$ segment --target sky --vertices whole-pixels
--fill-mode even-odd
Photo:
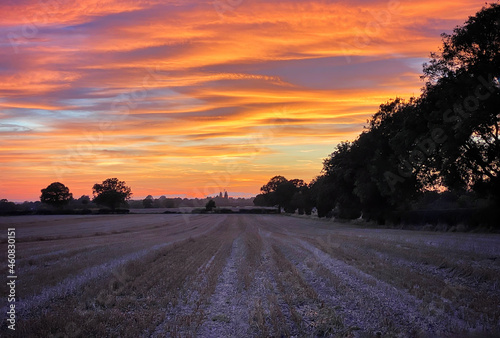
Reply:
[[[189,0],[42,0],[8,0],[0,2],[0,197],[15,201],[38,200],[41,189],[56,181],[66,184],[76,198],[92,194],[92,186],[108,178],[117,177],[131,187],[136,199],[152,196],[203,197],[227,190],[230,196],[254,196],[271,177],[277,175],[309,181],[321,173],[323,159],[342,141],[355,139],[381,104],[395,97],[409,98],[420,94],[422,65],[441,44],[441,32],[450,33],[484,6],[484,1],[378,0],[333,1]]]

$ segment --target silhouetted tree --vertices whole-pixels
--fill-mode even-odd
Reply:
[[[435,169],[443,179],[443,184],[452,189],[463,189],[474,190],[483,195],[500,196],[500,140],[499,136],[500,122],[500,4],[496,3],[485,7],[462,26],[455,28],[452,35],[443,34],[443,46],[439,53],[432,53],[430,63],[424,65],[424,77],[427,81],[424,96],[424,103],[428,110],[428,123],[442,130],[443,136],[446,140],[438,148],[438,158]]]
[[[421,199],[433,196],[432,191],[452,190],[450,196],[473,196],[500,199],[500,4],[496,3],[485,7],[462,26],[455,29],[451,35],[443,34],[443,47],[439,53],[432,53],[430,63],[424,65],[424,78],[427,82],[421,96],[407,101],[397,98],[381,105],[365,129],[355,141],[339,143],[334,152],[324,160],[322,174],[305,187],[299,180],[287,181],[283,176],[275,176],[264,186],[253,202],[257,205],[277,205],[290,212],[310,203],[317,207],[319,218],[332,213],[342,218],[355,218],[362,214],[366,218],[384,222],[389,215],[395,211],[407,210]]]
[[[215,207],[216,209],[216,204],[214,200],[212,199],[211,199],[206,203],[205,208],[208,211],[212,211]]]
[[[74,209],[82,209],[87,210],[91,201],[90,197],[87,195],[81,195],[79,198],[70,202],[69,206]]]
[[[85,206],[89,204],[91,201],[89,196],[87,195],[83,195],[76,201],[79,203]]]
[[[14,202],[10,202],[6,199],[0,199],[0,213],[6,213],[13,212],[17,210],[17,206]]]
[[[177,199],[169,198],[164,197],[166,196],[162,196],[161,198],[160,196],[161,206],[161,207],[168,208],[175,208],[177,205]]]
[[[69,190],[70,189],[63,184],[59,182],[52,183],[44,189],[41,189],[41,193],[40,200],[43,203],[53,206],[57,208],[61,208],[65,205],[69,203],[73,197],[71,192],[70,194]]]
[[[338,145],[336,150],[323,162],[323,171],[326,178],[324,182],[332,186],[330,192],[333,194],[329,197],[335,202],[333,207],[338,208],[340,217],[345,218],[357,218],[360,214],[360,201],[358,196],[354,193],[356,186],[356,176],[359,171],[365,164],[364,160],[355,157],[352,149],[354,143],[343,142]]]
[[[294,211],[297,210],[299,215],[303,215],[305,212],[306,198],[302,191],[298,191],[294,193],[290,202],[291,207]]]
[[[269,204],[269,202],[267,200],[267,194],[259,194],[254,198],[253,202],[255,206],[268,206]]]
[[[294,213],[295,209],[292,205],[291,201],[293,196],[297,190],[296,186],[295,186],[294,182],[290,181],[285,181],[280,184],[276,187],[276,191],[274,192],[277,203],[279,207],[283,207],[286,213]]]
[[[271,193],[276,191],[278,186],[288,181],[287,180],[285,177],[281,176],[275,176],[271,178],[266,185],[262,186],[260,190],[264,193]]]
[[[318,217],[326,217],[334,208],[336,203],[335,198],[334,186],[332,181],[330,177],[325,175],[321,175],[312,180],[309,186],[309,195],[311,200],[313,204],[317,209]]]
[[[431,63],[424,66],[424,78],[428,80],[422,97],[407,101],[397,98],[381,105],[379,111],[372,117],[367,128],[354,142],[340,144],[335,152],[325,160],[323,169],[324,177],[318,180],[330,188],[313,186],[313,192],[316,197],[319,216],[323,214],[334,204],[341,217],[355,217],[360,210],[367,219],[377,219],[383,222],[387,213],[396,210],[405,210],[427,190],[448,188],[453,189],[471,189],[486,194],[499,196],[500,186],[500,140],[499,136],[500,114],[500,86],[498,82],[500,69],[500,5],[493,4],[471,17],[463,27],[457,27],[452,35],[443,34],[443,47],[440,53],[433,53]],[[320,194],[329,196],[326,200],[319,198]]]
[[[307,185],[303,180],[297,179],[288,180],[282,176],[275,176],[270,179],[268,183],[261,188],[262,194],[256,196],[254,200],[254,205],[267,206],[277,206],[279,213],[282,207],[287,213],[294,213],[296,209],[295,205],[292,201],[294,194],[298,192],[302,189],[307,189]],[[302,208],[306,207],[302,204]]]
[[[292,196],[290,202],[291,207],[290,209],[294,211],[297,210],[300,215],[306,214],[310,215],[313,207],[314,207],[314,203],[310,195],[310,191],[309,186],[302,180],[298,179],[294,179],[289,181],[295,186],[295,191]]]
[[[149,195],[142,201],[144,209],[145,208],[153,208],[154,203],[154,199],[152,195]]]
[[[427,184],[422,179],[421,174],[427,171],[434,158],[431,147],[425,148],[429,143],[421,141],[421,135],[427,132],[428,128],[424,120],[423,113],[419,105],[420,101],[412,98],[408,101],[397,98],[379,106],[379,111],[369,120],[369,125],[353,144],[352,151],[355,163],[363,163],[357,168],[354,193],[359,199],[363,217],[367,219],[375,219],[380,223],[384,223],[388,214],[397,209],[407,209],[412,201],[417,198]],[[422,153],[422,148],[425,152],[425,157],[415,156]]]
[[[281,211],[281,205],[277,195],[276,191],[280,185],[288,181],[285,177],[281,176],[274,176],[260,189],[262,193],[263,197],[258,199],[258,202],[261,202],[265,203],[265,206],[278,206],[278,213],[282,212]]]
[[[96,183],[93,187],[93,200],[96,204],[103,205],[109,207],[113,211],[131,197],[132,193],[130,187],[126,186],[124,181],[120,181],[116,178],[109,178],[104,181],[100,184]]]

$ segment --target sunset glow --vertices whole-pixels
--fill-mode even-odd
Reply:
[[[354,139],[380,104],[398,96],[406,98],[420,94],[422,65],[440,45],[442,32],[449,32],[479,10],[485,2],[471,1],[382,1],[378,0],[336,1],[174,0],[170,1],[96,0],[1,1],[0,43],[0,197],[15,201],[38,200],[42,189],[55,180],[64,183],[76,197],[91,194],[92,185],[112,176],[127,182],[137,199],[149,195],[202,197],[226,190],[233,196],[254,196],[270,177],[277,175],[309,181],[320,173],[323,160],[340,141]]]

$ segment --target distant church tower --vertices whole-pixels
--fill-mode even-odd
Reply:
[[[228,200],[228,194],[226,190],[224,193],[224,199],[227,200]]]

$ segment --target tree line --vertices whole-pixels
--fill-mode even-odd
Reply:
[[[95,183],[92,189],[93,193],[93,198],[87,195],[83,195],[76,199],[67,186],[60,182],[54,182],[50,184],[45,188],[41,189],[40,201],[17,204],[6,199],[0,199],[0,214],[9,215],[38,213],[40,214],[57,212],[58,213],[92,213],[91,209],[95,209],[99,207],[104,208],[98,211],[102,213],[111,212],[128,212],[127,208],[138,209],[144,208],[148,209],[159,208],[174,208],[190,210],[193,208],[203,208],[210,211],[216,207],[211,205],[207,208],[207,203],[211,201],[219,206],[232,207],[241,207],[253,204],[253,198],[237,198],[229,197],[227,193],[205,198],[169,198],[162,196],[155,198],[151,195],[139,200],[131,200],[132,193],[130,187],[125,184],[127,183],[116,178],[109,178],[100,183]],[[54,208],[48,211],[47,206]]]
[[[227,194],[223,195],[208,196],[205,198],[183,198],[179,197],[169,198],[165,196],[161,196],[155,199],[152,195],[148,195],[144,200],[130,200],[128,203],[131,208],[145,208],[149,209],[158,208],[195,208],[204,207],[208,201],[213,200],[216,202],[217,206],[234,207],[238,207],[251,205],[253,202],[253,198],[230,197]]]
[[[83,194],[79,199],[74,199],[72,194],[67,186],[59,182],[54,182],[50,184],[45,188],[41,189],[40,202],[26,202],[19,204],[4,199],[0,199],[0,214],[11,214],[52,213],[52,211],[45,208],[49,206],[59,213],[73,213],[74,210],[80,209],[82,213],[89,213],[92,211],[88,208],[103,207],[100,212],[128,212],[128,209],[118,209],[122,206],[127,206],[127,202],[132,195],[131,189],[126,183],[115,178],[109,178],[100,183],[94,184],[92,188],[93,198]]]
[[[289,212],[307,213],[315,207],[320,217],[333,214],[341,218],[358,218],[375,219],[382,223],[388,220],[398,222],[405,212],[418,209],[469,208],[478,211],[489,207],[489,211],[500,203],[500,141],[499,137],[500,103],[500,4],[489,4],[466,21],[464,25],[454,29],[452,34],[442,34],[442,46],[439,51],[431,54],[430,61],[424,65],[422,78],[425,82],[421,95],[410,99],[396,98],[382,104],[363,131],[354,141],[341,142],[324,161],[321,174],[308,184],[299,179],[289,180],[281,176],[275,176],[261,188],[261,194],[256,197],[255,205],[275,205]]]
[[[100,183],[95,183],[92,189],[93,195],[92,202],[98,205],[109,208],[113,212],[128,200],[132,195],[131,188],[126,185],[126,182],[118,180],[117,178],[109,178]],[[70,203],[73,199],[73,195],[65,185],[59,182],[55,182],[41,190],[40,202],[41,202],[59,209]],[[88,204],[91,199],[87,196],[81,196],[82,204]]]

